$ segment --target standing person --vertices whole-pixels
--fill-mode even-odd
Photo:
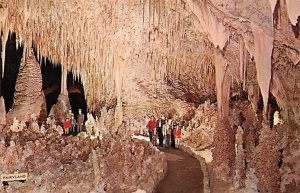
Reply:
[[[69,109],[68,112],[67,116],[70,121],[72,116],[73,112],[72,114],[72,109]]]
[[[172,132],[172,128],[171,123],[172,125],[172,120],[170,119],[168,123],[168,128],[167,132],[166,145],[169,147],[171,144],[170,143]]]
[[[171,126],[171,147],[175,148],[175,141],[174,134],[174,130],[177,126],[178,124],[176,120],[176,118],[172,121]]]
[[[74,114],[72,114],[70,122],[71,124],[71,132],[74,133],[76,132],[75,125],[76,127],[76,121],[74,117]]]
[[[66,118],[65,122],[64,123],[64,134],[69,134],[69,130],[71,126],[71,124],[69,120],[69,118]]]
[[[168,144],[167,145],[168,139],[168,133],[170,126],[169,121],[166,117],[165,122],[165,123],[162,128],[163,137],[164,141],[164,145],[167,146]]]
[[[155,127],[153,131],[152,140],[152,144],[155,146],[157,146],[157,139],[158,133],[157,132],[157,128]]]
[[[148,120],[149,120],[147,116],[144,116],[142,122],[141,135],[143,136],[147,136],[147,126]]]
[[[151,121],[150,119],[147,125],[148,130],[149,134],[150,142],[152,142],[153,132],[156,127],[156,123],[157,124],[155,119],[154,116],[151,116]]]
[[[178,124],[173,131],[175,140],[175,148],[177,148],[178,150],[180,143],[181,134],[181,130]]]
[[[163,135],[162,128],[165,123],[165,119],[164,116],[162,116],[158,119],[156,127],[157,131],[157,133],[159,140],[159,146],[163,146]]]
[[[80,132],[83,130],[84,118],[84,114],[82,114],[82,110],[80,109],[79,109],[77,117],[77,131]]]

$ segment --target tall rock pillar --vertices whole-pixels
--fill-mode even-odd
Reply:
[[[229,117],[229,106],[230,84],[230,77],[228,73],[227,64],[220,50],[216,49],[215,52],[215,58],[216,80],[216,84],[218,108],[218,122],[217,127],[215,131],[214,137],[213,164],[213,182],[219,180],[230,183],[232,175],[232,167],[234,163],[235,155],[235,146],[234,142],[235,138],[233,130],[230,125],[228,115]]]
[[[62,64],[61,84],[61,91],[56,104],[51,108],[50,115],[54,115],[58,124],[62,124],[64,121],[68,113],[68,110],[71,109],[71,108],[68,95],[67,86],[67,71]]]
[[[35,114],[38,118],[39,121],[45,120],[47,111],[46,110],[46,103],[44,94],[42,90],[42,80],[41,69],[39,64],[36,59],[32,50],[31,49],[27,55],[26,53],[26,58],[23,59],[20,65],[19,73],[17,78],[16,83],[14,98],[14,102],[12,108],[7,115],[7,124],[11,124],[15,116],[18,120],[27,122],[30,121],[30,115]]]

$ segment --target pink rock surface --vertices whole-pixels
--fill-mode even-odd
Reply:
[[[20,172],[28,172],[28,180],[23,183],[19,182],[10,182],[7,190],[14,192],[86,192],[95,191],[100,192],[104,190],[111,193],[118,192],[132,192],[141,189],[152,192],[157,182],[164,176],[166,169],[166,161],[165,156],[146,141],[132,140],[120,132],[117,134],[111,133],[105,136],[101,142],[97,139],[92,140],[88,138],[84,139],[80,139],[76,137],[68,136],[61,137],[54,133],[47,134],[46,136],[38,135],[33,138],[28,136],[33,135],[30,130],[25,130],[19,133],[9,133],[6,137],[9,143],[6,147],[1,139],[0,148],[0,158],[1,162],[0,173],[12,173],[17,170]]]

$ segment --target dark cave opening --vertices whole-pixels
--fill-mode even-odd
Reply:
[[[6,112],[8,112],[12,107],[14,101],[14,97],[16,82],[23,54],[23,48],[22,44],[17,50],[16,43],[16,34],[11,32],[7,41],[5,51],[6,51],[5,58],[4,76],[0,78],[0,96],[2,95],[4,99],[5,103]],[[48,58],[42,58],[40,62],[41,66],[41,70],[43,83],[43,89],[47,105],[47,113],[49,114],[51,108],[57,101],[58,95],[60,94],[61,80],[61,69],[60,65],[56,65],[52,64]],[[87,104],[85,98],[83,86],[81,82],[80,78],[73,79],[73,74],[69,71],[67,79],[67,84],[70,102],[72,110],[75,116],[77,116],[78,110],[82,109],[83,114],[87,114]],[[2,73],[2,65],[0,65],[0,73]]]
[[[264,108],[263,98],[261,92],[259,95],[259,99],[257,103],[258,112],[263,112]]]
[[[43,85],[42,89],[43,89],[46,101],[47,107],[47,113],[48,115],[52,107],[57,101],[57,99],[60,93],[61,70],[61,69],[58,65],[54,65],[46,58],[47,59],[42,58],[41,67],[41,71],[42,75]]]
[[[274,125],[274,115],[276,111],[280,112],[280,109],[274,96],[270,93],[269,96],[269,117],[268,115],[269,119],[270,127],[272,128]]]
[[[61,88],[61,66],[52,64],[48,59],[42,59],[42,63],[41,68],[43,80],[43,88],[46,100],[47,106],[47,113],[49,114],[50,111],[54,104],[56,104]],[[82,84],[80,78],[74,78],[73,74],[69,71],[67,78],[67,86],[69,99],[71,107],[75,117],[77,117],[78,111],[80,109],[82,109],[82,113],[86,115],[87,111],[87,104],[85,98],[83,85]]]
[[[264,107],[263,98],[260,92],[259,97],[259,99],[257,103],[257,111],[256,111],[258,119],[260,122],[263,121],[264,117],[263,115]]]
[[[23,46],[20,46],[17,50],[16,45],[16,34],[14,33],[10,33],[6,44],[5,53],[6,51],[5,58],[5,62],[4,69],[1,68],[1,72],[4,70],[4,76],[1,75],[1,79],[2,79],[0,83],[1,88],[1,92],[0,96],[2,95],[4,99],[5,103],[6,112],[8,112],[11,108],[13,104],[16,80],[19,72],[20,63],[22,58],[23,50]],[[1,59],[1,64],[2,62],[2,57]]]

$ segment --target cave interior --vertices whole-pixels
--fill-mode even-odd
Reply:
[[[170,153],[167,147],[159,147],[148,139],[149,123],[152,116],[159,121],[168,119],[176,122],[181,131],[179,151],[185,152],[198,159],[202,172],[201,189],[194,192],[231,193],[247,192],[278,193],[300,193],[300,80],[300,0],[136,0],[123,1],[113,0],[64,0],[58,1],[44,0],[0,0],[1,55],[0,60],[0,156],[1,192],[127,192],[158,192],[162,179],[166,179]],[[4,180],[8,176],[19,176],[26,174],[25,180]],[[66,126],[67,117],[70,121],[71,133]]]

